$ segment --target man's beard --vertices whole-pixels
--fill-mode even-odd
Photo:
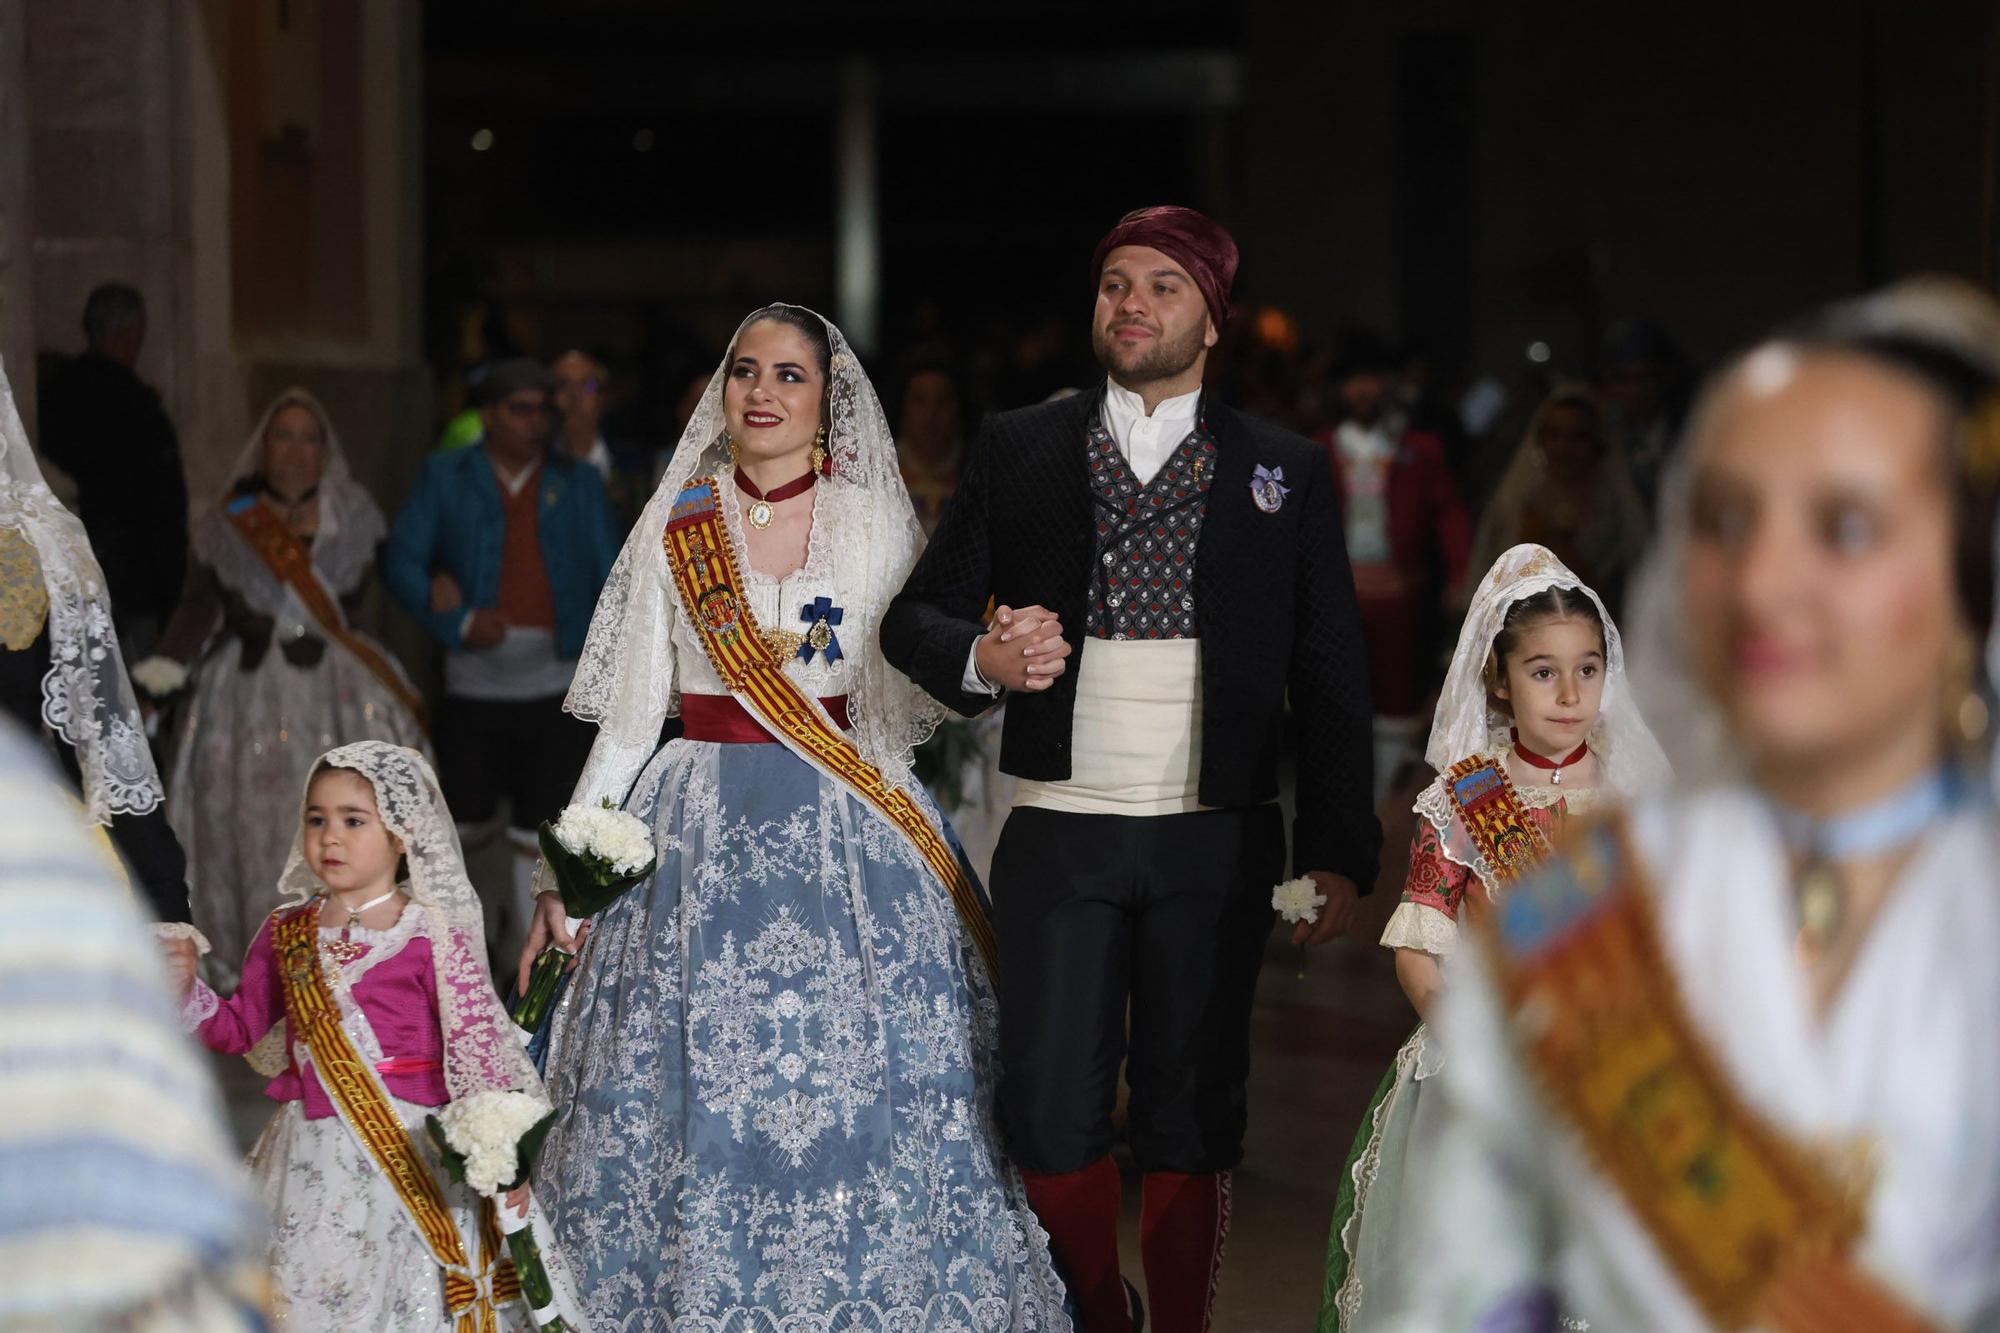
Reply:
[[[1122,363],[1119,357],[1121,347],[1115,339],[1116,326],[1102,331],[1093,329],[1093,346],[1097,360],[1108,373],[1126,387],[1176,378],[1194,366],[1204,350],[1206,329],[1197,323],[1176,341],[1159,334],[1134,358]]]

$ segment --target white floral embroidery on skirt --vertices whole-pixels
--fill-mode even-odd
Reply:
[[[653,823],[661,859],[657,873],[600,916],[555,1026],[546,1074],[559,1115],[535,1178],[594,1327],[660,1333],[1069,1331],[1062,1289],[1015,1173],[1001,1162],[992,1121],[996,1008],[992,989],[947,897],[902,835],[780,746],[674,742],[657,755],[626,806]]]
[[[349,1333],[363,1329],[385,1333],[451,1333],[455,1325],[446,1311],[441,1273],[385,1177],[338,1116],[307,1120],[301,1102],[283,1103],[251,1152],[249,1164],[254,1186],[272,1222],[269,1255],[275,1311],[274,1328],[293,1333]],[[462,1235],[473,1241],[475,1196],[462,1186],[444,1184]],[[499,1311],[502,1330],[532,1330],[526,1307],[517,1301]],[[428,1108],[391,1099],[405,1125],[420,1135]]]

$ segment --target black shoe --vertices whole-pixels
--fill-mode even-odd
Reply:
[[[1144,1333],[1146,1326],[1146,1315],[1144,1306],[1137,1288],[1129,1279],[1121,1279],[1126,1291],[1129,1311],[1134,1333]]]

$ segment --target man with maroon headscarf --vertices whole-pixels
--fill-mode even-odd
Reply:
[[[1286,855],[1276,773],[1279,754],[1296,745],[1298,789],[1291,861],[1327,901],[1293,938],[1315,945],[1339,935],[1374,875],[1381,834],[1371,808],[1371,718],[1366,669],[1333,474],[1323,448],[1224,405],[1201,388],[1207,355],[1227,321],[1238,250],[1222,226],[1190,209],[1160,206],[1127,214],[1096,249],[1093,343],[1108,380],[1090,393],[989,418],[972,446],[956,498],[881,628],[886,656],[939,700],[971,716],[1008,694],[1000,766],[1022,781],[993,860],[992,885],[999,942],[1003,1134],[1080,1307],[1085,1333],[1130,1333],[1136,1312],[1117,1262],[1120,1173],[1111,1156],[1118,1067],[1127,1060],[1130,1150],[1144,1177],[1141,1248],[1156,1333],[1190,1333],[1208,1328],[1229,1214],[1229,1171],[1241,1160],[1251,1001]]]

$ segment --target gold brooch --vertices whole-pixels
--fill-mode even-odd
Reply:
[[[779,629],[761,629],[760,636],[775,657],[782,661],[795,655],[801,646],[806,642],[807,636],[801,632]]]

